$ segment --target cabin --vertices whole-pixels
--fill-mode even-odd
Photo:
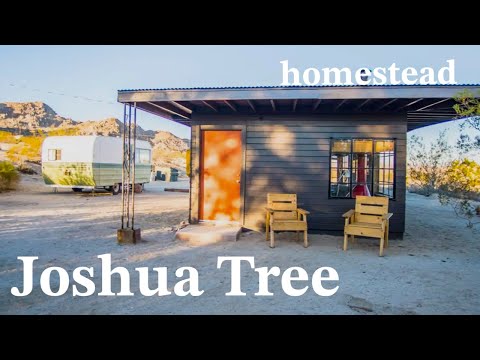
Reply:
[[[144,89],[118,91],[118,101],[191,128],[190,224],[205,221],[227,221],[236,222],[248,229],[264,231],[267,192],[297,193],[299,206],[309,211],[309,231],[320,232],[343,231],[344,221],[342,214],[353,207],[356,195],[371,195],[384,196],[390,199],[389,211],[394,214],[390,221],[391,235],[401,236],[405,228],[406,172],[406,139],[408,131],[454,119],[456,115],[452,108],[455,94],[466,89],[477,95],[480,85],[386,85],[378,86],[298,86]]]

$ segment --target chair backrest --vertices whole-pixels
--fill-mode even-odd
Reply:
[[[389,197],[373,196],[356,196],[355,213],[355,221],[373,223],[379,223],[382,221],[381,216],[388,213]]]
[[[267,206],[275,211],[274,215],[274,219],[297,219],[297,214],[296,210],[297,208],[297,194],[289,194],[267,193]]]

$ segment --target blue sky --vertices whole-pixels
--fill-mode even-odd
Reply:
[[[61,115],[78,120],[98,120],[108,117],[122,118],[123,107],[116,102],[117,89],[207,86],[279,85],[281,81],[281,60],[289,60],[290,65],[300,68],[348,67],[355,69],[364,66],[370,67],[389,66],[394,62],[401,68],[409,66],[420,68],[427,66],[437,69],[446,65],[446,60],[455,59],[457,83],[480,83],[480,46],[301,46],[96,46],[0,46],[0,102],[11,101],[42,101],[48,104]],[[140,111],[138,120],[140,125],[146,129],[170,131],[181,137],[190,137],[189,128]],[[440,129],[449,128],[450,139],[454,141],[458,134],[457,125],[452,122],[415,131],[428,140],[437,135]]]

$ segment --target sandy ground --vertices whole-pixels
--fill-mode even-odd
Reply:
[[[311,246],[306,250],[288,233],[278,236],[277,247],[270,250],[261,233],[245,232],[238,242],[224,242],[199,246],[174,240],[176,226],[188,216],[188,194],[163,192],[164,183],[158,182],[148,185],[145,192],[137,196],[137,221],[145,241],[134,246],[120,246],[116,244],[116,230],[119,226],[120,196],[102,195],[94,197],[65,190],[55,193],[44,187],[39,177],[24,177],[19,191],[0,194],[0,314],[480,314],[480,235],[466,228],[449,208],[439,206],[436,199],[409,193],[407,204],[407,227],[404,240],[392,240],[384,258],[377,257],[378,245],[374,239],[358,239],[346,253],[341,250],[342,236],[310,235]],[[290,297],[283,292],[280,277],[270,279],[270,289],[275,295],[271,297],[253,296],[258,289],[258,273],[244,267],[242,273],[242,290],[248,294],[242,297],[225,297],[230,287],[229,267],[216,269],[217,256],[255,256],[255,266],[279,266],[282,271],[293,266],[302,266],[311,276],[318,267],[327,266],[335,268],[340,276],[338,293],[330,297],[319,297],[311,288],[301,297]],[[138,292],[138,273],[133,269],[145,266],[151,268],[164,266],[168,268],[169,290],[176,284],[175,270],[182,266],[194,266],[200,273],[200,289],[206,291],[199,297],[159,296],[145,297]],[[39,282],[40,272],[50,266],[62,266],[72,276],[73,269],[79,266],[94,266],[96,293],[89,297],[72,297],[72,283],[67,293],[59,297],[49,297],[40,290]],[[100,262],[96,255],[111,253],[114,266],[123,266],[130,270],[132,290],[137,296],[101,297]],[[22,286],[22,267],[16,256],[39,256],[34,269],[34,291],[27,297],[15,297],[9,292],[12,286]],[[156,286],[156,273],[150,272],[150,287]],[[58,276],[53,276],[51,281],[54,291],[58,286]],[[116,275],[113,279],[113,290],[120,288]],[[189,184],[184,181],[174,185],[185,188]]]

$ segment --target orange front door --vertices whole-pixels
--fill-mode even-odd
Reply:
[[[240,221],[240,215],[241,199],[240,192],[240,184],[242,165],[242,144],[241,131],[227,130],[229,131],[204,130],[201,137],[202,151],[201,155],[200,194],[200,220]]]

